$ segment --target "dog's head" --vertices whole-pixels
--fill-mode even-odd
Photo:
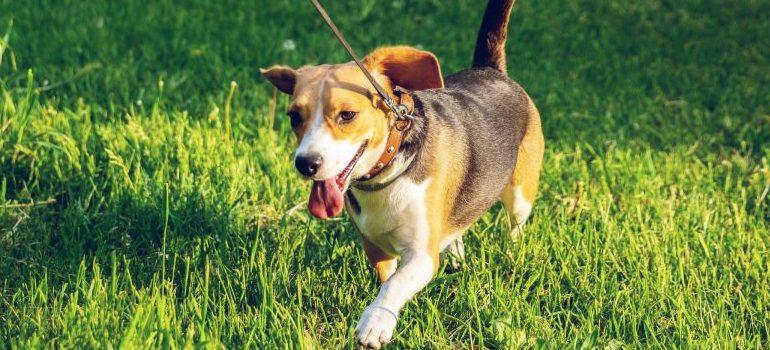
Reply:
[[[296,69],[285,66],[276,66],[259,70],[279,90],[292,96],[287,114],[298,141],[295,157],[295,165],[300,174],[314,181],[308,208],[315,217],[324,218],[339,215],[343,206],[343,192],[347,190],[350,180],[364,176],[375,164],[384,150],[390,129],[388,110],[374,88],[353,61],[346,64],[306,66]],[[382,86],[391,93],[395,85],[411,90],[417,90],[444,87],[438,61],[432,53],[408,47],[388,47],[376,50],[362,60],[366,67]]]

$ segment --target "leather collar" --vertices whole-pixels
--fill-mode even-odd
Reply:
[[[387,187],[398,179],[402,175],[411,168],[412,162],[416,156],[412,154],[412,156],[405,160],[401,168],[394,173],[389,175],[389,177],[385,178],[383,182],[357,182],[352,185],[352,187],[358,190],[366,192],[375,192]]]
[[[385,150],[377,161],[372,169],[360,179],[365,181],[373,178],[379,174],[390,165],[397,155],[402,143],[405,133],[411,126],[412,121],[407,118],[402,119],[396,119],[391,126],[386,145]],[[397,103],[406,107],[408,111],[407,115],[413,115],[414,109],[414,102],[407,90],[398,86],[394,89],[394,93]]]

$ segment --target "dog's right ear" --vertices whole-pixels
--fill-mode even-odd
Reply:
[[[268,68],[260,68],[260,73],[265,77],[279,90],[284,93],[291,95],[293,93],[297,78],[297,71],[291,67],[280,65],[275,65]]]

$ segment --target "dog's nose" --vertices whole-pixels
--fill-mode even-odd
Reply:
[[[305,176],[310,177],[314,176],[324,161],[320,154],[313,153],[315,154],[301,155],[295,156],[295,166],[300,173]]]

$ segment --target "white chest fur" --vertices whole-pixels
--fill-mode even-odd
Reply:
[[[419,248],[427,245],[429,232],[427,218],[426,195],[430,179],[417,183],[406,177],[402,177],[385,188],[378,191],[369,192],[351,188],[360,208],[358,215],[351,210],[347,211],[363,235],[371,242],[377,245],[385,252],[394,256],[399,256],[407,248]]]

